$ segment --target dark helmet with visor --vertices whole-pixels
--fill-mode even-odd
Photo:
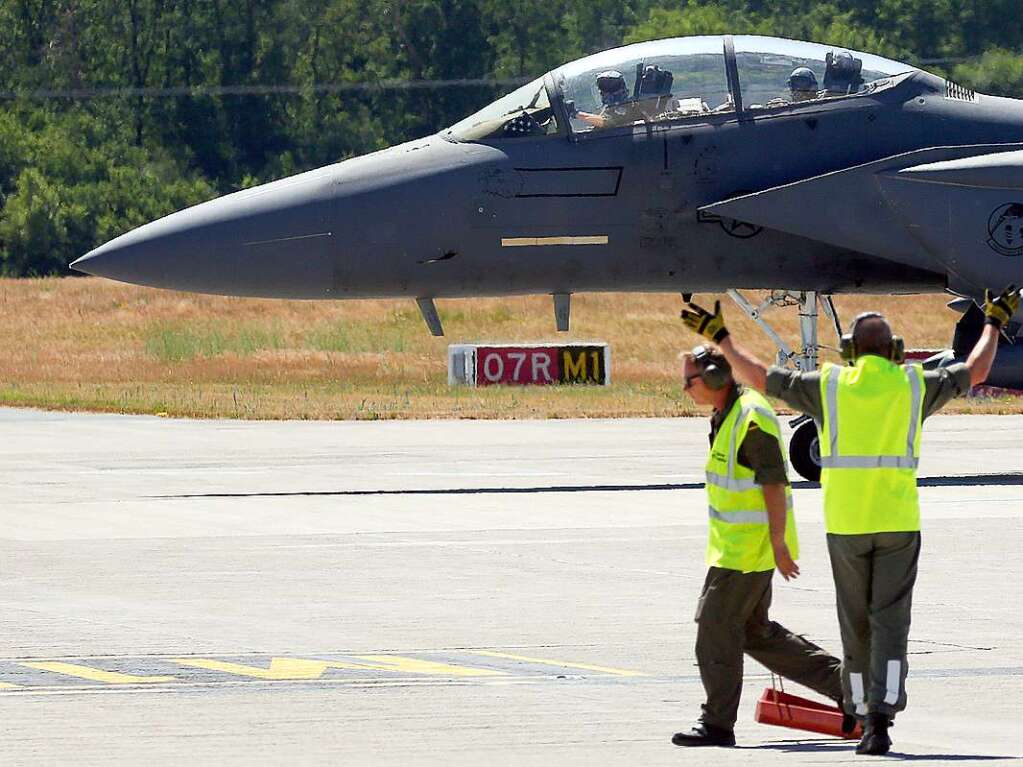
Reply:
[[[601,101],[605,106],[613,106],[625,102],[628,98],[628,90],[622,73],[616,70],[608,70],[599,73],[596,77],[597,87],[600,93]]]
[[[795,94],[811,94],[816,96],[818,89],[818,83],[815,75],[813,71],[806,67],[799,67],[793,70],[788,80],[788,85],[791,92]]]

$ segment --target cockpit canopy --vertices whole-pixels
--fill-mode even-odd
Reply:
[[[749,112],[790,108],[796,104],[863,95],[890,86],[895,76],[915,71],[910,65],[868,54],[820,44],[759,36],[697,36],[650,41],[608,50],[567,64],[505,96],[453,126],[445,134],[455,140],[489,140],[560,134],[562,113],[551,106],[562,97],[571,132],[582,133],[640,123],[661,122],[713,116],[734,117],[737,105]]]

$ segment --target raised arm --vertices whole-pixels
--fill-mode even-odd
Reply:
[[[686,325],[709,341],[717,344],[732,368],[732,372],[736,379],[762,393],[766,393],[767,367],[750,352],[734,342],[724,324],[720,301],[716,301],[713,314],[691,302],[687,303],[689,308],[682,311],[681,318]]]
[[[977,386],[986,380],[990,372],[996,353],[1000,331],[994,325],[986,324],[980,338],[974,346],[965,363],[970,373],[970,386]]]
[[[1018,309],[1020,304],[1020,294],[1015,286],[1010,286],[997,297],[993,297],[990,291],[986,291],[986,298],[984,307],[985,317],[985,326],[981,335],[965,363],[970,373],[971,386],[975,386],[985,381],[989,374],[996,354],[1000,331]]]
[[[763,363],[749,351],[735,343],[730,336],[726,336],[719,344],[722,352],[732,367],[734,376],[741,382],[747,384],[762,394],[766,394],[767,380],[767,366]]]

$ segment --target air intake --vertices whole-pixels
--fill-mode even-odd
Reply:
[[[946,90],[945,97],[949,99],[971,102],[975,102],[978,100],[976,92],[954,83],[950,81],[946,81]]]

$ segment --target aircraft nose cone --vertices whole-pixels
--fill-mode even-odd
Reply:
[[[325,297],[332,291],[333,238],[330,201],[332,168],[326,168],[232,194],[185,209],[126,233],[93,250],[71,264],[76,271],[126,282],[169,289],[237,295],[295,297]]]
[[[150,278],[153,264],[149,262],[151,254],[145,254],[147,237],[146,227],[142,227],[106,243],[90,251],[70,264],[70,269],[83,273],[128,282],[139,282],[141,277]]]

